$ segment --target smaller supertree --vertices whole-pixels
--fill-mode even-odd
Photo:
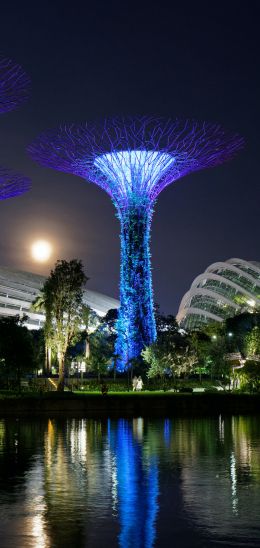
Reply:
[[[0,166],[0,200],[3,200],[17,196],[19,196],[30,190],[31,186],[31,180],[27,177],[21,174],[8,169],[4,168]]]
[[[6,58],[0,58],[0,114],[14,110],[26,101],[29,95],[30,79],[24,71],[21,66]],[[31,182],[29,178],[7,168],[0,166],[0,200],[4,200],[10,198],[21,195],[31,189]]]
[[[28,99],[30,86],[30,79],[21,66],[6,58],[0,58],[0,114],[11,111],[17,108]]]

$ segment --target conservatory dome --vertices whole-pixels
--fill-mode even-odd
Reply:
[[[206,271],[195,278],[189,290],[182,299],[177,316],[177,321],[182,328],[187,330],[198,329],[212,322],[221,322],[228,318],[244,312],[253,312],[259,309],[260,305],[260,263],[255,261],[249,261],[233,258],[223,262],[217,262],[209,266]]]

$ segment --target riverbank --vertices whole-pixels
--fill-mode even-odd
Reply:
[[[149,392],[137,394],[129,393],[110,394],[103,396],[97,393],[87,394],[76,394],[66,392],[62,394],[57,393],[37,394],[23,394],[19,396],[7,395],[0,397],[0,416],[66,416],[71,417],[75,416],[94,417],[134,417],[138,416],[147,417],[182,416],[229,414],[247,414],[260,412],[260,394],[255,395],[224,393],[208,394],[204,393],[194,394],[158,393]]]

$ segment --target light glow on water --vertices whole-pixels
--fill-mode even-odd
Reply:
[[[24,420],[3,419],[0,423],[1,438],[0,451],[0,514],[5,517],[0,522],[1,547],[49,548],[56,546],[103,546],[130,548],[169,547],[169,537],[172,545],[178,548],[198,548],[202,546],[229,546],[259,547],[260,531],[259,515],[260,507],[260,426],[258,416],[178,419],[147,419],[140,417],[135,419],[103,420],[81,419]]]

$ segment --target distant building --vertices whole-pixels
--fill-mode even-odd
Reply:
[[[16,270],[5,267],[0,267],[0,316],[7,316],[24,315],[28,316],[28,321],[24,324],[30,329],[38,329],[44,325],[45,318],[44,314],[40,313],[32,312],[31,307],[34,300],[39,294],[46,279],[45,277],[35,274]],[[119,308],[119,301],[97,292],[86,289],[84,292],[84,303],[96,311],[100,316],[104,316],[110,308]]]
[[[230,259],[224,262],[218,262],[211,265],[207,268],[205,272],[196,277],[189,290],[184,296],[181,302],[177,316],[177,320],[180,326],[184,329],[198,329],[211,322],[219,322],[243,312],[252,312],[260,308],[260,262],[248,261],[237,259]]]

